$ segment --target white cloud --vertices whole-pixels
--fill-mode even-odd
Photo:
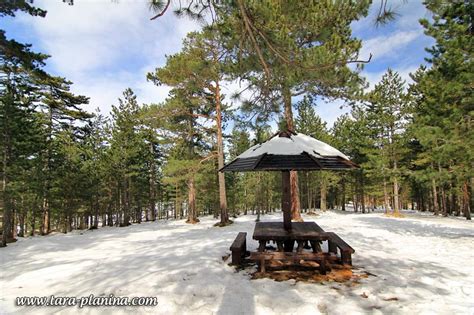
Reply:
[[[316,113],[321,117],[321,119],[327,123],[327,129],[331,128],[334,124],[338,117],[346,113],[350,112],[350,108],[348,106],[344,106],[345,102],[342,100],[334,100],[330,101],[324,100],[318,100],[316,109]]]
[[[395,22],[397,29],[412,30],[417,28],[421,28],[419,21],[422,18],[430,19],[432,15],[428,9],[423,5],[421,1],[415,1],[397,0],[402,3],[396,4],[393,8],[397,14]]]
[[[408,83],[409,84],[413,82],[409,75],[410,73],[414,73],[419,67],[414,65],[410,66],[397,68],[393,68],[391,69],[399,73],[400,77],[407,83],[406,87],[408,87]],[[382,71],[376,72],[365,72],[367,71],[362,72],[362,76],[365,77],[369,84],[369,90],[371,90],[381,79],[386,70]]]
[[[126,73],[120,75],[116,75],[112,77],[108,76],[81,80],[74,84],[72,89],[75,93],[85,95],[91,98],[90,104],[86,105],[85,110],[92,111],[99,107],[104,114],[109,113],[112,105],[118,105],[118,97],[122,97],[122,92],[129,87],[137,94],[139,102],[148,104],[162,102],[167,96],[169,91],[169,87],[161,86],[157,87],[152,83],[147,81],[143,75],[132,76]]]
[[[399,56],[398,52],[405,46],[417,39],[418,37],[423,35],[422,30],[416,30],[414,31],[402,31],[391,34],[387,36],[379,36],[363,41],[361,50],[360,55],[363,58],[368,58],[369,54],[374,55],[372,60],[377,61],[383,58],[390,57],[397,57]]]
[[[48,11],[46,18],[33,17],[22,15],[15,21],[34,32],[39,50],[53,56],[48,61],[48,71],[65,77],[74,82],[73,91],[91,97],[91,104],[86,108],[90,110],[98,107],[107,114],[112,104],[117,104],[117,99],[125,88],[130,87],[137,93],[139,102],[148,103],[163,101],[170,89],[163,87],[157,87],[145,80],[146,73],[164,64],[166,55],[178,52],[181,47],[183,37],[189,32],[201,28],[198,24],[186,18],[178,19],[171,11],[155,21],[148,20],[154,14],[148,10],[146,1],[76,1],[72,7],[59,1],[44,1],[35,1],[35,5]]]
[[[351,26],[353,32],[358,34],[368,32],[366,31],[375,32],[384,32],[389,28],[395,26],[396,29],[404,31],[409,30],[413,30],[421,27],[419,23],[419,18],[429,18],[431,15],[421,1],[393,0],[388,1],[387,9],[391,9],[395,14],[395,20],[382,25],[376,25],[376,19],[379,13],[380,5],[382,0],[375,0],[370,7],[368,16],[358,21],[354,22]]]

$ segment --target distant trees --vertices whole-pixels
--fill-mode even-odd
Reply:
[[[88,119],[90,115],[82,111],[79,106],[88,102],[88,98],[70,93],[70,83],[62,78],[52,76],[41,70],[48,56],[32,52],[28,46],[6,39],[3,30],[0,34],[1,47],[0,56],[0,73],[2,84],[0,95],[1,105],[0,109],[2,140],[0,146],[2,150],[2,206],[4,214],[2,240],[2,246],[16,234],[15,212],[19,213],[19,219],[22,223],[19,234],[24,235],[25,231],[24,227],[27,209],[22,207],[39,208],[41,235],[50,233],[51,211],[51,197],[55,193],[56,183],[55,172],[67,161],[63,145],[60,139],[70,139],[80,136],[81,130],[75,124]],[[37,211],[33,211],[31,221],[35,227]],[[60,178],[65,173],[57,173]],[[36,196],[31,200],[32,195]]]
[[[322,171],[316,172],[300,172],[304,175],[300,177],[300,191],[306,191],[300,195],[306,195],[306,202],[302,202],[302,204],[307,204],[305,208],[311,211],[315,209],[316,203],[315,197],[319,195],[319,208],[324,211],[328,210],[327,203],[328,190],[337,182],[337,176],[334,172]],[[297,131],[311,136],[321,141],[332,144],[333,138],[326,126],[326,124],[316,113],[313,97],[305,97],[304,99],[296,104],[296,107],[298,114],[295,120],[296,129]],[[319,187],[319,191],[317,192],[313,190],[317,187]]]
[[[15,184],[15,180],[27,180],[28,175],[22,168],[32,163],[26,158],[39,149],[30,145],[38,129],[34,130],[25,128],[28,124],[40,128],[31,122],[35,122],[34,103],[36,97],[31,93],[36,90],[36,75],[47,56],[31,52],[28,46],[20,44],[12,40],[7,40],[3,31],[0,34],[1,47],[3,48],[0,52],[0,77],[1,81],[0,100],[1,104],[0,111],[0,128],[2,140],[0,144],[2,155],[2,192],[3,226],[1,246],[5,246],[8,241],[14,238],[13,216],[15,205],[14,197],[19,186]]]
[[[432,66],[428,69],[422,68],[413,75],[414,83],[409,90],[415,96],[414,107],[415,105],[412,130],[421,147],[415,163],[423,169],[417,171],[418,175],[424,175],[423,185],[430,186],[432,207],[437,214],[440,210],[443,215],[462,212],[469,219],[473,204],[472,194],[474,187],[474,179],[472,170],[474,165],[474,138],[472,130],[474,96],[472,86],[474,78],[474,47],[472,14],[474,7],[473,2],[449,2],[427,1],[426,5],[434,14],[432,23],[426,19],[420,20],[427,34],[436,40],[436,45],[428,49],[431,55],[427,60]]]
[[[368,159],[367,163],[363,165],[372,171],[372,176],[377,176],[381,179],[384,189],[384,195],[385,211],[389,212],[389,196],[387,186],[387,181],[390,180],[393,186],[393,210],[394,214],[398,214],[400,210],[399,193],[400,188],[399,183],[402,173],[401,161],[406,152],[406,147],[407,140],[404,136],[409,116],[409,99],[405,89],[405,84],[398,74],[389,68],[379,83],[375,85],[374,89],[367,94],[365,108],[370,136],[372,146],[367,153]]]
[[[389,69],[371,91],[362,92],[358,68],[347,67],[349,63],[358,63],[360,41],[351,37],[350,23],[367,13],[367,1],[288,4],[269,1],[247,1],[225,2],[203,1],[187,13],[199,18],[199,8],[215,12],[211,23],[200,32],[188,34],[181,52],[168,57],[165,65],[148,74],[148,80],[172,87],[166,102],[148,105],[139,104],[133,90],[126,89],[109,117],[85,112],[82,108],[89,98],[71,92],[71,83],[67,79],[50,75],[43,69],[48,56],[31,51],[30,46],[11,40],[0,30],[0,124],[2,237],[0,247],[22,236],[105,226],[123,226],[149,220],[187,217],[188,223],[196,223],[203,213],[221,217],[218,225],[230,224],[229,215],[256,213],[257,217],[280,208],[281,182],[277,173],[267,172],[224,174],[216,171],[253,144],[271,137],[270,118],[278,117],[281,128],[295,129],[335,146],[363,168],[352,172],[301,172],[293,178],[293,217],[298,220],[300,208],[309,212],[317,209],[345,209],[351,202],[355,211],[367,212],[381,206],[395,214],[408,207],[444,215],[462,215],[471,219],[474,186],[473,167],[473,51],[472,4],[468,2],[425,1],[434,15],[432,21],[422,20],[426,33],[437,41],[429,50],[431,67],[422,67],[412,75],[413,82],[408,89],[398,73]],[[317,114],[314,101],[321,97],[349,99],[352,106],[350,113],[340,116],[330,129]],[[232,113],[222,92],[222,84],[241,79],[252,96]],[[0,17],[20,11],[44,17],[45,11],[32,7],[29,1],[8,1],[0,5]],[[234,121],[232,130],[226,128],[226,121]],[[302,97],[298,103],[293,103],[296,96]]]

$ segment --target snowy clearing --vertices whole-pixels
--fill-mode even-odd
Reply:
[[[251,280],[247,271],[236,272],[222,260],[238,231],[247,231],[247,246],[253,251],[258,244],[251,239],[255,217],[249,215],[236,219],[233,225],[223,228],[213,227],[214,219],[206,216],[198,225],[189,225],[179,221],[144,223],[123,228],[102,228],[97,230],[22,239],[1,250],[0,314],[231,314],[352,314],[356,313],[387,314],[474,314],[474,223],[454,218],[446,218],[410,213],[402,219],[384,217],[381,213],[363,214],[327,212],[317,216],[305,216],[305,221],[314,220],[327,231],[335,231],[356,250],[353,259],[354,266],[376,275],[362,280],[360,285],[349,287],[343,283],[329,282],[319,284],[290,281],[278,282],[268,279]],[[55,308],[49,307],[15,307],[14,302],[17,296],[89,296],[90,294],[124,296],[157,296],[159,303],[157,307],[87,307],[80,309],[76,307]],[[280,214],[263,216],[262,221],[281,220]],[[397,301],[384,301],[395,297]]]

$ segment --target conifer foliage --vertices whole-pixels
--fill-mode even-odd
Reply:
[[[369,1],[333,1],[299,2],[238,0],[234,1],[197,1],[193,7],[178,6],[178,13],[201,19],[211,12],[202,31],[187,34],[181,51],[166,58],[166,63],[147,75],[148,81],[171,88],[168,97],[161,103],[141,105],[132,89],[125,89],[110,113],[88,113],[84,109],[89,97],[72,93],[72,82],[45,72],[48,55],[32,51],[31,46],[8,38],[0,29],[0,66],[1,238],[0,247],[22,236],[113,226],[124,227],[131,224],[164,219],[185,219],[194,225],[202,215],[213,215],[219,227],[233,223],[229,218],[244,214],[255,214],[258,221],[261,214],[279,210],[281,202],[281,181],[278,174],[270,172],[223,174],[217,170],[252,145],[267,140],[272,134],[272,123],[307,134],[336,147],[362,168],[349,172],[295,172],[292,181],[294,219],[299,219],[299,212],[336,209],[366,213],[379,209],[396,216],[407,207],[437,215],[456,215],[471,219],[474,183],[473,82],[474,65],[473,2],[425,0],[426,7],[433,12],[433,19],[421,21],[427,35],[435,38],[435,45],[427,49],[429,66],[422,66],[412,75],[413,83],[408,86],[396,71],[389,69],[372,89],[365,90],[359,71],[367,60],[359,60],[360,40],[351,35],[351,23],[368,13]],[[330,129],[318,115],[321,98],[346,100],[351,111],[338,118]],[[24,0],[0,2],[0,16],[11,16],[22,12],[41,18],[47,13]],[[249,99],[226,98],[224,86],[242,82]],[[171,1],[153,1],[157,19],[169,8]]]

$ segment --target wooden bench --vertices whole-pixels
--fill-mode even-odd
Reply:
[[[236,238],[230,247],[230,249],[232,253],[232,259],[231,264],[234,265],[241,265],[242,261],[245,257],[246,253],[246,237],[247,233],[245,232],[239,232]]]
[[[352,262],[351,255],[356,251],[334,232],[327,232],[328,237],[329,235],[328,244],[328,249],[330,253],[333,253],[337,255],[337,248],[339,248],[341,255],[341,263],[344,264],[352,265]]]
[[[291,262],[295,264],[299,264],[301,260],[308,261],[316,261],[319,265],[320,273],[324,275],[328,269],[327,262],[337,260],[337,256],[333,254],[329,253],[320,253],[298,252],[250,252],[250,259],[255,261],[259,264],[260,268],[260,272],[265,273],[265,265],[266,261],[277,260]]]

